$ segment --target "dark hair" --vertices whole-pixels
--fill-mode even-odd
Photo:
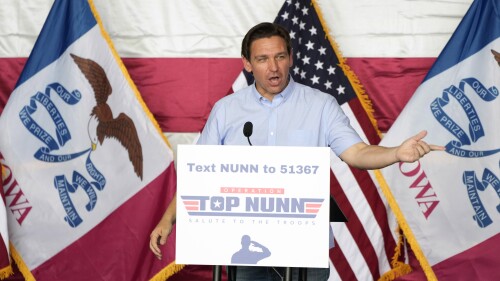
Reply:
[[[284,39],[286,46],[288,54],[290,54],[292,46],[290,36],[288,31],[283,27],[275,23],[263,22],[251,28],[247,33],[244,38],[242,42],[241,55],[250,61],[250,49],[251,45],[255,40],[263,38],[269,38],[273,36],[278,36]]]

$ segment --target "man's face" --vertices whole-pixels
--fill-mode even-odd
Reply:
[[[269,38],[263,38],[253,41],[250,47],[250,61],[243,57],[243,63],[246,70],[253,73],[255,79],[257,91],[267,99],[272,100],[275,95],[283,91],[283,89],[288,85],[288,79],[289,69],[292,65],[292,59],[291,54],[288,54],[285,41],[280,36],[273,36]]]

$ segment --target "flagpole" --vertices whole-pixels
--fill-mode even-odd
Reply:
[[[221,281],[221,266],[219,265],[214,265],[213,268],[213,281]]]
[[[292,279],[292,269],[291,267],[287,267],[285,268],[284,281],[291,281]]]

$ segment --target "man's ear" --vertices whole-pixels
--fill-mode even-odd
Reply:
[[[242,55],[242,59],[243,65],[246,71],[251,73],[252,71],[252,66],[250,62],[251,61],[249,61],[244,57]]]

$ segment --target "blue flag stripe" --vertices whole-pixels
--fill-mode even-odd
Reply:
[[[500,25],[491,23],[496,23],[500,17],[499,6],[496,0],[485,0],[479,1],[474,1],[466,14],[449,41],[439,56],[434,65],[430,70],[424,80],[425,81],[448,69],[476,53],[488,44],[500,36]]]
[[[76,1],[70,4],[71,0],[56,0],[48,15],[47,19],[35,44],[33,50],[37,50],[37,52],[32,51],[16,85],[16,88],[34,75],[39,71],[50,64],[61,56],[70,45],[97,24],[89,5],[84,1]]]

